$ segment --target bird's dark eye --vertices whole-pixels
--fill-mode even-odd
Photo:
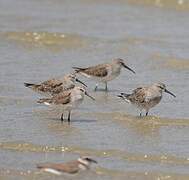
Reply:
[[[83,92],[85,91],[83,89],[79,89]]]
[[[165,89],[161,86],[157,86],[161,89]]]

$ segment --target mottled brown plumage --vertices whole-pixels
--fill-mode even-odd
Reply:
[[[68,86],[70,87],[65,88],[61,85],[54,88],[52,88],[51,93],[52,97],[53,96],[63,92],[64,91],[70,90],[74,88],[75,87],[74,83],[73,85]]]
[[[66,90],[69,90],[75,87],[75,83],[76,81],[81,83],[82,84],[86,86],[84,83],[77,79],[75,74],[69,74],[67,75],[66,75],[62,78],[54,78],[43,82],[39,84],[24,83],[25,86],[28,87],[37,92],[42,93],[46,95],[55,95],[62,92]]]
[[[33,87],[35,90],[35,87],[37,91],[47,92],[51,91],[55,88],[59,87],[63,84],[60,80],[56,79],[52,78],[54,79],[52,79],[45,81],[39,85],[34,85]]]
[[[71,99],[71,90],[67,90],[65,91],[64,91],[56,95],[51,98],[43,98],[38,101],[38,103],[46,103],[44,102],[51,104],[58,105],[62,105],[60,104],[65,105],[69,103],[70,103]]]
[[[105,84],[105,90],[107,90],[107,82],[112,80],[119,76],[121,71],[122,66],[123,67],[129,70],[134,73],[135,73],[132,69],[125,65],[124,60],[123,60],[119,58],[118,59],[114,59],[113,61],[109,63],[101,64],[95,66],[87,67],[88,68],[73,67],[75,70],[75,72],[80,74],[88,78],[90,78],[96,81],[96,82],[100,82]],[[96,84],[95,90],[97,90],[97,88],[98,84]]]
[[[140,87],[134,90],[133,91],[132,95],[131,93],[129,97],[128,95],[128,99],[132,102],[142,103],[145,102],[145,96],[146,96],[144,88]]]
[[[102,64],[98,65],[86,68],[75,68],[77,73],[81,72],[91,76],[102,77],[108,76],[107,75],[108,73],[107,64]]]
[[[84,87],[75,86],[73,89],[67,90],[55,95],[50,98],[43,98],[38,101],[38,103],[44,103],[46,105],[55,105],[61,107],[63,111],[68,111],[68,122],[70,122],[70,120],[71,110],[75,108],[83,102],[85,94],[94,100],[94,98],[89,95]],[[61,118],[62,122],[64,120],[63,115],[63,113],[62,112]]]
[[[177,97],[176,96],[166,89],[166,88],[165,84],[161,83],[156,83],[150,86],[144,87],[140,87],[134,90],[133,91],[131,94],[121,93],[122,94],[117,97],[120,97],[129,102],[137,106],[140,110],[141,111],[144,109],[146,111],[146,115],[148,115],[149,109],[153,108],[156,105],[161,101],[162,97],[162,95],[163,91],[168,93],[175,97]],[[140,111],[140,115],[141,117],[141,113]]]

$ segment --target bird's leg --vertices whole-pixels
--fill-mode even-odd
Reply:
[[[61,116],[61,120],[63,123],[64,119],[64,114],[62,112]]]
[[[142,116],[142,112],[140,112],[140,118]]]
[[[107,81],[106,83],[105,81],[105,90],[108,91]]]
[[[68,116],[68,123],[70,124],[71,111],[69,111]]]
[[[98,85],[97,83],[94,90],[95,91],[97,91]]]
[[[146,117],[148,115],[148,111],[146,111]]]

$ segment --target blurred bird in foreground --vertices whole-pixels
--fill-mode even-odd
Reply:
[[[38,168],[44,171],[58,175],[61,175],[63,173],[67,173],[72,174],[77,173],[82,170],[89,170],[92,163],[97,163],[97,161],[89,157],[81,157],[76,160],[71,161],[66,163],[49,163],[37,164],[37,168]]]

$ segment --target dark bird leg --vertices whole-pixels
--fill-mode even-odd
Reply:
[[[97,83],[94,90],[95,91],[97,91],[98,85]]]
[[[146,113],[146,116],[148,116],[148,110]]]
[[[68,116],[68,124],[70,124],[71,111],[69,111]]]
[[[142,112],[140,112],[140,118],[142,116]]]
[[[61,120],[63,123],[64,119],[64,116],[62,112],[61,116]]]
[[[105,90],[108,91],[107,81],[106,83],[105,81]]]

